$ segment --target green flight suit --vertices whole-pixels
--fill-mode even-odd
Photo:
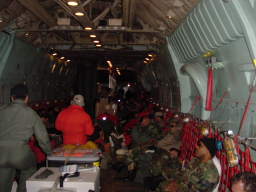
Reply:
[[[195,158],[189,163],[185,170],[181,170],[180,172],[176,172],[169,181],[165,181],[166,182],[161,183],[158,191],[165,192],[172,192],[168,190],[165,190],[167,185],[171,182],[170,181],[175,181],[178,185],[178,191],[181,192],[212,192],[215,187],[217,186],[219,179],[219,173],[212,160],[210,160],[207,162],[201,162],[199,159]]]
[[[16,170],[20,170],[21,173],[18,188],[18,192],[26,192],[26,181],[36,170],[36,159],[34,154],[31,150],[28,144],[29,140],[33,134],[35,135],[39,145],[47,155],[51,153],[51,148],[49,138],[45,127],[43,123],[37,113],[25,104],[23,100],[16,99],[11,104],[4,106],[0,108],[0,172],[1,177],[0,182],[0,190],[6,192],[10,192],[12,187],[13,180],[15,176]]]

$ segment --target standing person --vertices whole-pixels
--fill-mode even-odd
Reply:
[[[78,94],[79,95],[75,95],[71,101],[71,105],[67,108],[60,112],[60,113],[57,118],[55,123],[56,129],[61,131],[63,132],[63,136],[64,144],[85,144],[87,141],[87,136],[92,135],[94,131],[94,127],[92,123],[91,117],[86,113],[83,107],[85,103],[84,102],[84,98],[83,96]]]
[[[6,192],[10,192],[12,187],[13,181],[16,173],[16,169],[20,171],[20,175],[18,188],[18,192],[26,192],[26,181],[36,170],[36,158],[34,154],[27,143],[34,133],[39,145],[47,155],[51,154],[51,148],[50,143],[46,129],[42,121],[35,111],[26,105],[28,101],[28,88],[22,84],[18,84],[11,89],[11,103],[5,106],[1,107],[0,112],[0,149],[1,153],[0,158],[0,173],[1,177],[0,182],[0,190]]]

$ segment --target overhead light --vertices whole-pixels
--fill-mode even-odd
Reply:
[[[145,58],[145,60],[149,61],[150,59],[149,58]]]
[[[84,27],[84,29],[88,31],[92,30],[92,27],[87,26],[89,27]]]
[[[68,0],[67,4],[70,6],[78,6],[78,1],[76,0]]]
[[[59,59],[65,59],[65,57],[63,56]]]
[[[153,55],[149,53],[148,55],[149,57],[153,57]]]
[[[91,34],[90,37],[92,38],[96,38],[96,35],[95,34]]]
[[[103,45],[99,44],[94,45],[97,47],[103,47],[101,46]]]
[[[66,62],[70,62],[71,60],[68,59]]]
[[[176,14],[171,8],[169,11],[168,9],[167,15],[166,15],[168,19],[171,19],[175,17],[176,15]]]
[[[78,16],[84,16],[84,13],[82,12],[76,12],[75,15]]]
[[[98,40],[94,40],[93,42],[98,44],[100,41]]]
[[[26,34],[25,32],[25,36],[28,37],[29,35],[28,31]]]
[[[53,65],[51,71],[52,74],[54,72],[56,67],[56,63],[54,64]]]
[[[110,68],[114,67],[113,66],[111,61],[109,60],[105,61],[107,62]]]
[[[3,21],[3,18],[1,16],[0,18],[0,23],[4,22]]]
[[[142,61],[146,64],[149,62],[146,61]]]
[[[56,56],[58,54],[55,52],[51,55]]]

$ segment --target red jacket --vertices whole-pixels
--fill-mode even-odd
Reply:
[[[92,121],[89,115],[84,111],[83,107],[76,105],[70,105],[69,107],[65,109],[61,112],[60,113],[57,118],[55,124],[56,129],[62,131],[63,133],[64,144],[85,144],[87,141],[87,135],[92,135],[94,131],[94,127],[92,123]]]

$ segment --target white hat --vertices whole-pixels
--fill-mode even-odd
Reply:
[[[71,104],[82,106],[84,106],[85,105],[84,98],[82,95],[78,94],[74,96],[72,102],[71,100]]]

